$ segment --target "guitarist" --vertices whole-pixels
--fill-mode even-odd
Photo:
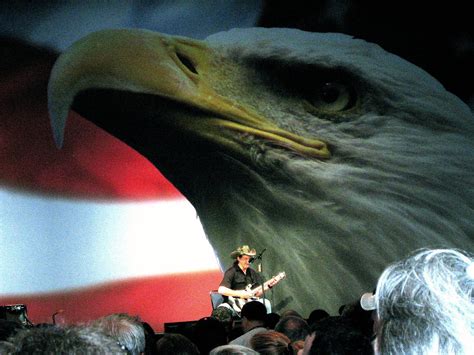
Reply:
[[[235,311],[234,307],[229,304],[228,295],[236,298],[248,299],[262,296],[262,292],[261,288],[253,293],[245,289],[249,284],[255,287],[262,284],[263,281],[261,275],[251,268],[250,269],[250,264],[253,260],[256,254],[256,250],[251,248],[247,245],[243,245],[231,253],[231,258],[235,259],[233,265],[228,269],[226,271],[217,292],[225,296],[226,303],[225,303],[220,306],[225,306]],[[271,307],[268,300],[266,300],[266,305],[268,312],[271,312]],[[269,284],[269,288],[273,287]]]

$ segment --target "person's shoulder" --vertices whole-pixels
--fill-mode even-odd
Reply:
[[[232,264],[225,272],[225,273],[230,272],[235,272],[236,269],[234,264]]]

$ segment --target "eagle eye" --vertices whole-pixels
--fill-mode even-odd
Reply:
[[[176,55],[177,57],[184,66],[193,73],[195,74],[199,74],[198,73],[195,66],[191,60],[187,57],[181,53],[177,52]]]
[[[334,82],[326,81],[317,85],[316,90],[313,91],[309,98],[310,102],[316,109],[327,112],[338,112],[352,108],[355,102],[354,94],[349,86],[343,83],[335,81]]]

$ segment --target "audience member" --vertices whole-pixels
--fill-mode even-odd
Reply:
[[[181,334],[173,333],[165,333],[156,343],[156,354],[161,355],[196,355],[200,354],[200,353],[196,345],[189,339],[185,336]]]
[[[210,350],[218,346],[227,344],[227,335],[225,327],[220,321],[215,318],[211,317],[206,317],[199,320],[194,326],[192,332],[191,340],[198,348],[201,354],[208,354]]]
[[[317,322],[311,327],[311,334],[307,338],[304,345],[303,354],[333,355],[370,355],[374,353],[371,345],[370,338],[366,336],[353,327],[349,321],[341,316],[327,317]]]
[[[108,336],[95,327],[64,327],[52,326],[50,327],[35,327],[22,330],[18,332],[9,340],[14,346],[14,351],[10,353],[11,355],[30,354],[69,354],[73,355],[88,354],[128,354],[118,345],[116,340]]]
[[[375,351],[379,354],[472,354],[474,341],[474,260],[472,254],[463,251],[451,249],[422,249],[406,258],[391,265],[383,272],[378,281],[375,295],[372,300],[366,295],[361,301],[366,309],[372,308],[377,310]],[[374,307],[366,307],[372,303]]]
[[[0,341],[2,341],[6,340],[11,336],[13,335],[18,331],[25,328],[24,327],[20,322],[16,321],[8,320],[4,319],[0,319]]]
[[[12,354],[15,350],[15,346],[11,343],[7,341],[0,341],[0,354]]]
[[[322,319],[326,318],[330,316],[328,312],[322,309],[314,309],[310,314],[308,318],[308,324],[310,327],[316,322]]]
[[[309,333],[309,327],[307,323],[303,318],[295,316],[285,316],[287,317],[282,317],[275,327],[275,330],[286,335],[291,341],[304,340]]]
[[[144,354],[147,355],[151,355],[155,353],[156,335],[154,330],[149,323],[145,322],[142,321],[143,329],[144,329],[145,341],[145,349]]]
[[[250,340],[254,335],[258,333],[268,331],[265,327],[265,317],[267,313],[266,307],[261,303],[257,301],[252,301],[247,303],[243,306],[241,311],[242,323],[242,328],[245,333],[231,341],[230,344],[235,344],[250,347]]]
[[[108,335],[113,338],[131,355],[138,355],[145,351],[145,333],[143,324],[138,317],[133,317],[124,313],[117,313],[102,317],[92,322],[91,325],[98,328]]]
[[[267,329],[273,330],[281,318],[279,314],[272,312],[273,313],[268,313],[265,318],[265,325]]]
[[[209,355],[257,355],[260,354],[256,351],[248,347],[243,346],[234,344],[227,344],[229,345],[224,345],[217,347],[210,351]]]
[[[346,319],[356,328],[365,335],[372,338],[373,332],[373,327],[374,319],[373,312],[364,310],[361,306],[359,300],[352,303],[346,304],[344,308],[341,316]]]
[[[250,343],[250,347],[262,355],[292,355],[291,340],[285,335],[277,331],[273,330],[267,331],[256,334],[251,338]]]
[[[226,329],[226,332],[229,334],[233,326],[234,319],[233,316],[234,312],[230,309],[226,307],[218,307],[212,311],[211,316],[217,319],[223,324]]]
[[[289,310],[285,310],[281,315],[281,319],[282,318],[289,316],[294,316],[298,317],[303,318],[301,314],[296,311],[292,309],[287,309]]]

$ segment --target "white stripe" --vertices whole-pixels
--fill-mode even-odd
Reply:
[[[206,238],[194,208],[185,199],[151,202],[113,203],[53,198],[0,190],[0,295],[46,292],[86,286],[119,279],[184,272],[220,269],[212,248]]]

